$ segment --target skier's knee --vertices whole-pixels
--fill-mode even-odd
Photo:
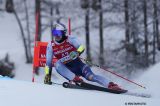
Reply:
[[[62,65],[63,64],[59,61],[58,60],[55,64],[54,63],[55,67],[56,70],[61,69]]]
[[[86,78],[91,81],[93,80],[93,76],[95,75],[90,75]]]
[[[92,81],[93,81],[94,74],[88,66],[86,66],[83,71],[83,74],[87,80]]]

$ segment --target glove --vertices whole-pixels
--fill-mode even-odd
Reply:
[[[52,84],[51,80],[51,76],[48,74],[46,74],[44,80],[44,84],[52,85],[50,84]]]
[[[75,51],[73,51],[69,54],[71,59],[74,60],[79,56],[79,53]]]
[[[52,84],[51,79],[51,75],[49,73],[49,68],[46,64],[45,69],[45,73],[44,84],[48,84],[51,85]]]

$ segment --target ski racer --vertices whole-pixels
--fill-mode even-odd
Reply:
[[[76,37],[72,36],[66,36],[66,34],[67,30],[65,25],[61,23],[58,23],[53,27],[52,32],[53,37],[54,35],[54,40],[53,40],[48,44],[46,52],[46,59],[45,74],[44,83],[47,84],[52,84],[51,80],[52,66],[52,58],[55,56],[58,60],[55,64],[55,68],[58,73],[70,82],[79,82],[84,81],[78,76],[81,76],[85,78],[86,80],[99,83],[101,85],[107,88],[115,90],[121,90],[121,88],[116,84],[101,76],[94,74],[89,66],[82,62],[80,58],[79,57],[84,51],[85,49],[83,45],[78,41]]]

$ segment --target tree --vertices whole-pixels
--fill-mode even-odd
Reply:
[[[10,13],[13,13],[14,11],[14,7],[13,0],[7,0],[6,3],[6,11]]]
[[[153,64],[157,61],[155,60],[156,52],[156,43],[157,45],[157,49],[159,49],[160,51],[160,44],[159,31],[159,25],[158,16],[157,11],[158,13],[157,8],[157,0],[154,0],[153,3],[153,10],[154,8],[153,15]],[[157,39],[157,44],[156,42]]]
[[[36,33],[39,35],[37,36],[37,41],[41,41],[41,0],[35,0],[35,14],[36,14],[35,16],[36,16],[36,18],[35,19],[37,20],[38,23],[37,24],[39,24],[37,25],[37,32]],[[37,18],[37,19],[36,18]]]
[[[96,7],[99,7],[99,32],[100,36],[99,34],[100,38],[100,42],[99,40],[100,44],[100,53],[99,57],[100,61],[100,64],[104,64],[104,47],[103,34],[103,11],[102,4],[102,0],[99,0],[99,3],[97,4],[98,6]]]
[[[139,18],[137,8],[138,6],[134,4],[132,4],[132,8],[131,9],[132,13],[130,17],[131,23],[129,26],[131,27],[128,27],[132,29],[130,29],[131,33],[130,31],[131,35],[129,36],[131,36],[130,41],[132,38],[132,43],[130,44],[128,44],[128,48],[131,50],[129,51],[133,53],[133,55],[135,55],[139,54],[138,51],[138,46],[140,49],[140,45],[138,41],[139,41],[139,27],[138,23],[139,25],[138,20]],[[137,2],[132,2],[135,3]]]
[[[155,23],[155,32],[156,36],[155,34],[157,42],[157,47],[159,51],[160,49],[160,40],[159,27],[158,13],[158,9],[157,2],[158,4],[157,0],[153,0],[154,16],[154,17],[153,21],[155,21],[154,25]]]
[[[28,53],[28,50],[27,47],[28,49],[27,44],[25,37],[24,30],[23,31],[23,26],[18,15],[16,11],[14,9],[14,14],[18,23],[20,29],[23,42],[25,51],[26,61],[28,63],[30,63],[30,61]]]
[[[90,62],[91,60],[90,47],[90,36],[89,38],[90,34],[90,30],[89,25],[91,24],[89,23],[90,21],[89,15],[90,17],[89,13],[90,15],[90,9],[89,4],[90,6],[90,1],[88,0],[81,0],[81,7],[86,10],[85,13],[85,24],[86,38],[86,48],[87,58]]]
[[[27,32],[28,38],[27,36],[28,39],[27,52],[29,56],[28,60],[27,58],[27,63],[32,63],[33,58],[32,60],[31,46],[31,38],[30,31],[29,27],[30,29],[29,22],[29,16],[28,11],[27,4],[26,0],[24,0],[24,4],[26,17],[26,24]]]
[[[126,49],[127,51],[127,46],[129,43],[130,39],[130,35],[128,34],[130,34],[129,27],[130,29],[129,24],[129,11],[128,7],[129,9],[128,4],[128,0],[124,0],[124,5],[125,19],[125,43]]]
[[[90,25],[89,21],[90,23],[89,16],[89,11],[90,13],[89,7],[86,11],[85,16],[85,24],[86,38],[86,48],[87,52],[86,50],[87,54],[87,59],[90,60],[91,60],[90,47],[90,32],[89,23]]]
[[[19,17],[17,12],[14,7],[15,4],[14,4],[13,0],[9,1],[6,1],[6,8],[7,12],[8,12],[9,9],[9,12],[9,13],[13,13],[14,14],[19,26],[21,33],[23,43],[24,47],[25,55],[27,64],[28,63],[32,63],[32,59],[31,48],[31,41],[30,36],[29,25],[29,21],[28,23],[29,20],[27,8],[26,1],[27,0],[21,1],[24,2],[25,7],[26,19],[27,30],[28,34],[27,32],[28,36],[28,39],[26,39],[25,33],[22,22],[21,21],[20,17]],[[8,10],[7,8],[9,8]]]
[[[13,71],[15,68],[14,62],[12,62],[9,60],[9,56],[7,53],[6,56],[4,59],[0,60],[0,75],[5,76],[9,76],[7,77],[13,78],[15,75]]]
[[[143,0],[143,7],[144,21],[144,35],[145,39],[144,43],[145,49],[145,62],[147,67],[149,65],[148,56],[149,58],[148,51],[148,27],[147,20],[148,22],[147,13],[147,4],[146,0]]]

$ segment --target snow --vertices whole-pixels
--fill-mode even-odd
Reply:
[[[160,76],[160,63],[157,64],[149,69],[146,73],[145,71],[142,76],[138,79],[139,81],[144,83],[145,86],[147,86],[148,92],[153,95],[151,96],[155,98],[160,98],[160,92],[158,92],[160,88],[160,84],[159,86],[158,82],[160,79],[159,74]]]
[[[62,86],[58,85],[46,85],[42,84],[44,75],[43,69],[44,68],[40,69],[40,76],[35,76],[36,82],[34,83],[31,82],[32,76],[32,64],[25,64],[25,58],[24,52],[23,45],[19,31],[20,31],[15,18],[14,16],[10,14],[5,13],[3,14],[5,15],[0,17],[0,32],[1,36],[0,41],[0,59],[4,57],[4,55],[8,52],[12,61],[14,61],[16,66],[16,78],[12,79],[5,77],[0,77],[0,106],[49,106],[53,105],[64,106],[70,106],[74,105],[79,106],[125,106],[130,104],[131,103],[135,104],[138,103],[144,104],[146,106],[158,106],[160,103],[160,91],[159,93],[160,85],[158,83],[160,73],[160,63],[159,63],[147,70],[141,75],[137,75],[140,76],[136,79],[133,79],[133,80],[142,84],[147,88],[146,90],[137,86],[131,86],[130,91],[135,92],[142,93],[151,94],[152,98],[146,98],[138,97],[127,95],[122,95],[107,93],[96,91],[81,90],[69,89],[63,88]],[[61,83],[65,80],[54,72],[55,73],[53,77],[52,76],[52,81],[56,82]],[[44,33],[44,35],[50,35],[50,31]],[[48,41],[48,38],[45,37],[45,41]],[[117,32],[112,32],[115,33]],[[127,86],[130,84],[126,85]]]
[[[65,106],[72,106],[70,105],[76,104],[76,106],[87,106],[85,105],[99,106],[97,105],[103,106],[107,105],[114,106],[124,106],[126,102],[127,103],[131,102],[132,103],[144,103],[148,105],[146,106],[155,106],[159,104],[159,99],[152,99],[130,96],[126,95],[122,95],[107,93],[96,91],[80,90],[70,89],[64,88],[58,85],[46,85],[37,83],[33,83],[25,81],[12,80],[7,78],[0,78],[0,102],[1,106],[48,106],[52,105]]]
[[[1,22],[0,27],[1,36],[0,40],[1,38],[0,43],[1,43],[0,47],[1,53],[8,52],[10,52],[15,53],[20,51],[18,50],[23,50],[22,42],[21,37],[19,31],[20,31],[18,25],[14,16],[15,15],[5,14],[4,12],[4,16],[0,16],[0,24]],[[13,24],[10,23],[12,22]]]
[[[27,80],[31,79],[31,76],[32,74],[30,70],[32,69],[31,64],[30,65],[26,65],[25,62],[26,61],[24,57],[25,57],[23,45],[22,40],[20,33],[20,30],[17,22],[16,19],[13,14],[10,14],[4,13],[2,17],[0,17],[0,31],[1,35],[0,42],[0,59],[4,58],[5,54],[8,53],[10,57],[11,61],[15,62],[16,69],[15,74],[16,74],[16,78],[21,79]],[[22,74],[26,73],[25,74],[25,75]]]
[[[140,77],[138,81],[140,81],[144,83],[148,90],[145,91],[143,88],[144,93],[149,93],[153,97],[149,98],[135,97],[135,96],[116,94],[107,93],[96,91],[81,90],[73,89],[66,89],[59,85],[45,85],[41,83],[32,83],[27,81],[23,81],[15,80],[4,77],[0,77],[0,102],[2,106],[35,106],[35,105],[40,106],[44,106],[56,105],[54,104],[61,106],[70,106],[74,104],[76,104],[76,106],[87,106],[85,105],[99,106],[97,105],[103,106],[107,105],[112,106],[125,106],[125,103],[137,103],[146,104],[146,106],[156,106],[160,103],[159,98],[160,100],[160,93],[156,91],[158,91],[160,87],[160,85],[156,83],[158,82],[156,81],[160,80],[159,73],[160,75],[160,70],[158,70],[160,66],[160,63],[150,69]],[[142,88],[139,88],[139,91],[142,90]],[[138,89],[134,90],[138,92]],[[9,101],[11,102],[6,102]]]

